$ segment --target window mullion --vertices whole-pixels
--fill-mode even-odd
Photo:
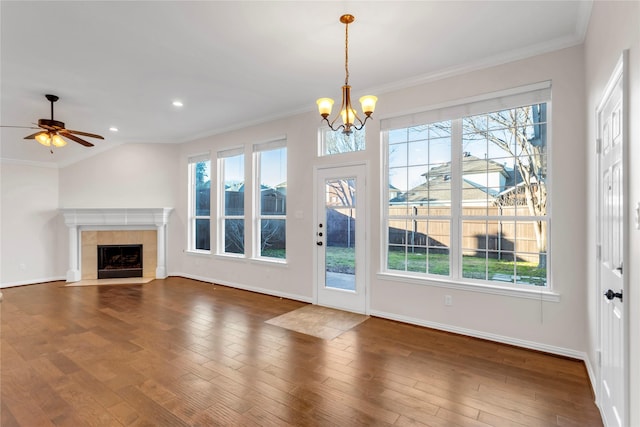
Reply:
[[[462,253],[461,249],[462,243],[461,229],[462,203],[462,151],[462,119],[451,120],[451,217],[451,221],[450,225],[451,233],[450,258],[451,262],[451,274],[454,279],[458,279],[462,277]]]
[[[260,256],[261,224],[262,219],[261,210],[262,209],[261,202],[261,152],[255,150],[261,146],[254,145],[254,152],[252,158],[252,187],[254,190],[253,202],[251,208],[253,229],[252,236],[252,249],[251,256],[255,258]]]

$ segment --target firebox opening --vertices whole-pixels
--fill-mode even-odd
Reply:
[[[143,277],[142,249],[143,245],[140,244],[132,244],[128,245],[100,245],[97,247],[98,257],[98,279],[111,278]]]

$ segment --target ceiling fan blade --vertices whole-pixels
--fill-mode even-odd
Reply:
[[[5,125],[1,126],[0,127],[7,128],[16,128],[33,129],[38,129],[38,127],[30,126],[12,126],[8,125],[4,126]]]
[[[55,132],[59,130],[52,126],[45,124],[40,123],[38,126],[43,129],[47,130],[48,131]]]
[[[59,132],[60,135],[66,138],[68,138],[82,145],[87,147],[91,147],[95,145],[93,144],[73,135],[69,133],[65,132],[66,133]]]
[[[85,132],[67,129],[66,129],[59,131],[66,134],[75,134],[93,138],[103,139],[105,138],[99,135]]]
[[[36,136],[43,133],[47,133],[44,131],[39,131],[41,132],[37,132],[33,134],[29,135],[23,138],[26,139],[35,139]]]

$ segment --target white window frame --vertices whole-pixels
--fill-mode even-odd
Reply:
[[[227,215],[225,211],[225,160],[229,158],[243,155],[243,164],[245,161],[245,156],[244,147],[238,147],[217,152],[218,186],[218,210],[216,254],[230,257],[245,258],[247,247],[246,208],[246,202],[244,205],[243,215]],[[244,250],[243,253],[225,252],[226,233],[225,230],[226,220],[242,220],[244,225],[243,246]],[[243,178],[246,191],[246,168],[245,168]]]
[[[210,232],[211,230],[211,211],[212,207],[210,203],[210,214],[206,216],[202,215],[196,215],[196,206],[195,208],[196,198],[195,194],[196,188],[195,184],[196,174],[196,164],[204,162],[209,162],[209,170],[211,174],[211,158],[210,153],[199,154],[201,155],[188,156],[188,212],[188,230],[187,247],[188,252],[202,254],[211,254],[211,232],[209,238],[209,250],[201,249],[196,249],[196,224],[197,220],[208,220],[210,225]]]
[[[262,143],[253,144],[253,173],[254,205],[253,214],[254,223],[253,230],[253,258],[271,262],[282,263],[286,263],[286,242],[285,245],[285,258],[279,258],[263,256],[261,253],[262,220],[272,219],[285,221],[285,230],[286,230],[287,214],[279,215],[262,215],[261,178],[261,154],[264,152],[283,148],[287,149],[287,142],[285,138]],[[288,168],[288,163],[284,168]],[[285,242],[286,240],[286,232],[285,233]]]
[[[547,81],[439,105],[423,111],[403,116],[381,119],[381,135],[384,148],[381,207],[382,217],[381,226],[382,247],[380,263],[381,269],[378,275],[381,279],[476,291],[549,301],[559,301],[559,295],[552,289],[551,262],[552,245],[551,238],[551,151],[547,149],[547,185],[548,189],[547,214],[544,218],[547,223],[547,283],[545,287],[528,285],[518,286],[492,281],[462,278],[462,208],[460,198],[460,182],[461,166],[454,159],[461,159],[463,149],[456,138],[462,138],[462,118],[521,106],[547,103],[547,146],[551,147],[552,134],[551,129],[551,82]],[[388,134],[389,130],[445,121],[451,119],[452,133],[452,163],[452,188],[450,266],[449,276],[392,270],[388,269],[389,227],[389,213],[388,209],[389,193],[389,147]],[[519,217],[520,221],[528,218]]]

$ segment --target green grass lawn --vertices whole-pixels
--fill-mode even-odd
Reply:
[[[449,254],[429,254],[428,262],[424,253],[407,253],[396,251],[389,252],[388,269],[402,271],[427,273],[445,276],[449,275]],[[474,279],[513,282],[514,272],[514,262],[509,260],[487,259],[471,256],[463,256],[463,277]],[[354,274],[355,268],[355,248],[328,246],[326,250],[326,261],[327,271],[341,273]],[[515,266],[517,275],[516,282],[544,286],[546,281],[546,269],[537,267],[535,263],[523,261],[516,261]],[[271,249],[264,250],[262,255],[277,258],[284,258],[285,250]]]
[[[262,251],[261,256],[274,258],[285,259],[286,257],[286,253],[285,249],[274,249],[268,248],[263,250]]]
[[[388,268],[394,270],[426,273],[445,276],[449,275],[449,254],[429,254],[428,262],[424,253],[409,253],[399,252],[389,251]],[[514,274],[514,262],[509,260],[487,259],[470,256],[463,256],[463,277],[479,279],[512,282]],[[327,271],[353,274],[355,262],[355,248],[327,247],[326,253]],[[517,283],[527,283],[539,286],[544,286],[546,279],[546,269],[537,267],[535,263],[523,261],[516,261]]]

